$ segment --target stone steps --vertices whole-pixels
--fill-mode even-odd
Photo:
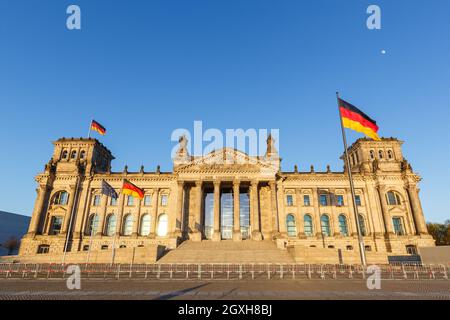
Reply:
[[[285,250],[278,249],[273,241],[259,241],[245,240],[240,242],[236,242],[229,240],[217,242],[207,240],[202,242],[186,241],[176,249],[170,251],[157,262],[160,263],[293,263],[295,259]]]

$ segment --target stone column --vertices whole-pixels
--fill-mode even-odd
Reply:
[[[255,180],[253,180],[252,182],[251,180],[250,193],[250,219],[251,217],[250,223],[252,232],[252,236],[251,234],[253,240],[262,240],[262,236],[260,226],[259,207],[258,202],[259,204],[258,197],[258,186],[259,182]]]
[[[312,215],[313,223],[314,223],[313,227],[317,238],[322,238],[322,234],[321,219],[319,203],[319,199],[318,188],[313,188],[312,198],[314,210],[314,212]]]
[[[388,236],[394,234],[392,220],[390,216],[386,200],[386,191],[384,187],[379,185],[378,190],[379,200],[380,200],[385,228],[386,233]]]
[[[414,185],[409,185],[407,189],[409,200],[413,215],[413,218],[416,230],[418,235],[424,234],[428,234],[428,231],[426,225],[422,208],[420,203],[418,191],[417,187]]]
[[[233,200],[234,198],[233,205],[233,239],[234,241],[238,241],[242,240],[242,237],[240,227],[240,181],[236,180],[234,181],[233,182]]]
[[[279,230],[281,237],[287,237],[287,233],[286,220],[287,213],[285,211],[285,204],[286,198],[285,200],[286,195],[284,193],[284,189],[281,180],[277,182],[277,218],[278,222]]]
[[[184,181],[178,181],[177,184],[177,195],[176,210],[175,227],[175,231],[174,236],[176,237],[180,237],[182,236],[183,228],[183,218],[184,188]]]
[[[140,221],[140,216],[142,200],[140,199],[136,199],[137,201],[137,208],[133,214],[133,224],[132,237],[137,239],[139,227]]]
[[[73,214],[73,209],[75,201],[76,191],[76,187],[77,183],[74,185],[70,185],[69,200],[68,206],[68,210],[65,215],[64,219],[64,223],[61,232],[61,234],[67,234],[69,227],[70,221]]]
[[[81,184],[79,192],[79,196],[80,202],[78,207],[77,205],[77,209],[75,212],[75,225],[74,229],[73,238],[77,239],[81,239],[81,235],[83,234],[85,226],[85,220],[86,216],[89,216],[90,204],[91,199],[90,198],[91,193],[90,186],[92,181],[92,177],[88,177],[90,178],[85,179],[83,183]]]
[[[221,185],[220,181],[215,181],[213,182],[214,186],[214,228],[212,241],[219,241],[221,240],[220,223],[220,185]]]
[[[99,236],[103,235],[104,233],[104,222],[106,217],[107,205],[108,196],[104,195],[102,195],[101,210],[101,212],[99,218],[99,227],[96,235]]]
[[[358,221],[355,221],[355,215],[353,206],[351,190],[350,188],[346,188],[347,200],[348,214],[349,212],[348,221],[349,219],[348,228],[348,232],[350,236],[356,237],[358,236],[357,229],[357,225]],[[366,232],[368,231],[366,225]],[[358,215],[358,212],[356,212],[356,215]],[[358,210],[358,207],[355,209]]]
[[[304,231],[304,220],[303,216],[304,212],[301,212],[301,203],[303,203],[302,195],[301,193],[301,189],[296,189],[296,204],[297,208],[296,223],[299,229],[297,232],[299,238],[304,239],[306,238]]]
[[[193,223],[194,221],[194,225],[192,229],[192,233],[190,235],[190,239],[194,241],[201,241],[202,239],[203,230],[202,225],[202,214],[203,204],[202,206],[203,198],[203,191],[202,187],[203,183],[201,180],[199,180],[195,182],[196,190],[194,218]]]
[[[274,181],[269,181],[269,184],[271,196],[271,212],[272,218],[271,216],[272,228],[272,238],[274,239],[280,237],[280,229],[279,225],[280,223],[278,213],[277,203],[277,199],[276,182]]]
[[[28,231],[28,235],[33,236],[37,234],[38,232],[39,225],[44,207],[44,204],[46,196],[48,189],[46,185],[41,185],[36,189],[37,195],[37,199],[36,199],[34,208]]]
[[[159,188],[157,188],[153,190],[152,197],[152,201],[151,220],[151,231],[149,236],[153,238],[156,236],[157,219],[157,215],[159,202]]]

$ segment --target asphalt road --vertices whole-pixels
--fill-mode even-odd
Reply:
[[[128,299],[139,300],[143,299],[150,300],[254,300],[262,299],[267,300],[303,300],[318,299],[353,300],[357,299],[368,300],[386,299],[407,300],[415,299],[442,300],[450,300],[450,280],[382,280],[380,289],[369,290],[364,280],[337,280],[333,279],[325,280],[274,280],[209,281],[147,280],[81,280],[81,290],[69,290],[65,280],[29,280],[1,279],[0,284],[0,300],[94,300],[115,299],[124,300]]]

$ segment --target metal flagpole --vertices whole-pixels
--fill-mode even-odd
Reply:
[[[357,231],[358,235],[358,239],[360,255],[362,265],[366,267],[366,261],[365,248],[363,239],[360,228],[357,209],[355,197],[355,192],[352,175],[350,164],[350,161],[347,150],[347,144],[344,126],[343,123],[341,111],[340,112],[339,94],[340,93],[336,92],[338,108],[340,121],[343,140],[344,148],[344,152],[346,161],[346,165],[349,179],[350,186],[352,197],[352,202]]]
[[[91,121],[89,126],[88,137],[89,140],[91,133],[91,129],[93,121],[93,118],[91,118]]]
[[[78,195],[80,178],[77,178],[76,189],[75,193],[74,198],[73,206],[71,211],[69,224],[67,232],[65,245],[64,248],[62,260],[62,265],[66,264],[65,263],[65,260],[66,254],[68,247],[70,236],[73,223],[73,219],[75,208],[76,208]]]

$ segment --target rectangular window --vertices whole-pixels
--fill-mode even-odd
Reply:
[[[127,198],[127,206],[133,206],[134,204],[134,197],[133,197],[129,195]]]
[[[144,206],[150,206],[151,204],[151,196],[149,195],[145,195],[144,200]]]
[[[168,196],[166,195],[162,195],[161,198],[161,206],[166,206],[168,202]]]
[[[344,206],[344,200],[343,195],[336,195],[336,205],[339,206]]]
[[[38,249],[37,253],[40,254],[45,254],[49,252],[49,245],[40,245],[38,248]]]
[[[303,198],[304,202],[304,206],[308,206],[312,205],[310,203],[310,196],[308,195],[304,195]]]
[[[404,232],[403,228],[402,219],[401,217],[394,217],[393,220],[394,230],[395,234],[400,235],[404,235]]]
[[[111,198],[110,203],[111,206],[116,206],[117,204],[117,198]]]
[[[63,218],[61,217],[53,217],[52,220],[51,228],[50,233],[52,235],[56,235],[60,234],[61,231]]]
[[[355,195],[355,201],[357,206],[361,206],[361,199],[360,195]]]
[[[93,206],[100,206],[101,196],[99,195],[95,195],[94,198],[93,202]]]
[[[328,195],[322,194],[319,197],[320,201],[320,205],[322,206],[326,206],[328,205],[327,196]]]
[[[294,205],[293,200],[293,196],[291,195],[287,195],[286,202],[287,200],[287,206],[292,206]]]

